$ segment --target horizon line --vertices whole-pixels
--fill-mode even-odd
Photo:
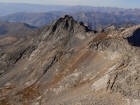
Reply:
[[[27,3],[13,2],[0,2],[0,3],[11,4],[22,4],[35,5],[39,5],[48,6],[46,5],[55,6],[65,6],[72,7],[76,6],[89,7],[94,7],[107,8],[112,8],[125,9],[134,9],[132,10],[136,9],[140,9],[140,8],[131,8],[119,7],[111,6],[113,7],[109,6],[98,6],[84,5],[66,5],[52,4],[48,4],[34,3]]]

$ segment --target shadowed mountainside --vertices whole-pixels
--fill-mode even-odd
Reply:
[[[29,25],[25,23],[21,23],[19,22],[17,23],[13,22],[11,23],[7,21],[0,21],[0,47],[4,48],[2,47],[12,46],[12,44],[18,41],[19,43],[20,41],[18,40],[22,40],[23,37],[23,39],[25,38],[26,40],[26,37],[30,37],[30,35],[36,33],[37,29],[38,28]]]
[[[26,34],[24,35],[29,34],[32,32],[36,29],[38,29],[36,27],[32,26],[29,25],[25,23],[15,22],[11,23],[7,21],[0,21],[0,35],[4,35],[7,36],[5,35],[10,36],[22,36],[22,34]]]

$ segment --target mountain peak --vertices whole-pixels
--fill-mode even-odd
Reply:
[[[67,46],[72,47],[72,46],[76,46],[84,42],[84,40],[88,39],[91,35],[94,35],[94,32],[87,26],[83,24],[85,23],[81,22],[76,22],[78,21],[74,20],[72,16],[66,15],[62,17],[57,20],[46,27],[44,29],[40,35],[40,40],[47,42],[51,43],[49,44],[55,44],[53,43],[60,42],[62,45],[62,43]]]
[[[74,19],[72,16],[66,15],[60,18],[55,22],[53,22],[55,23],[51,25],[54,25],[54,29],[58,26],[60,25],[61,27],[61,29],[65,29],[69,31],[72,31],[74,29],[79,30],[77,29],[82,29],[80,31],[85,33],[86,32],[91,31],[91,29],[87,26],[89,25],[86,25],[82,22],[78,22],[75,20]]]
[[[87,32],[92,31],[88,26],[89,25],[84,25],[84,23],[82,22],[78,22],[75,20],[74,20],[72,16],[66,15],[62,17],[57,20],[49,25],[44,29],[43,33],[47,32],[48,33],[49,31],[50,35],[52,33],[54,33],[58,35],[60,32],[61,34],[63,30],[63,32],[66,31],[68,33],[79,33],[83,34]]]
[[[69,18],[70,20],[70,18],[73,19],[73,17],[69,15],[66,15],[62,16],[62,18],[67,19]]]

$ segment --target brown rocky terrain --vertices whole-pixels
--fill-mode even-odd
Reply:
[[[104,32],[104,31],[99,32],[93,31],[87,26],[80,22],[75,21],[71,16],[65,15],[67,16],[62,17],[45,27],[39,30],[36,34],[27,36],[14,43],[9,46],[4,45],[0,47],[1,51],[0,58],[0,105],[120,105],[139,105],[140,101],[140,81],[139,77],[140,73],[140,61],[139,34],[140,30],[140,25],[136,25],[132,27],[128,28],[124,30],[112,30]]]

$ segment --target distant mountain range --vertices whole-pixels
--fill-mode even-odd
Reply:
[[[101,7],[83,6],[72,6],[54,5],[46,5],[32,4],[14,3],[0,3],[0,20],[3,20],[11,22],[23,22],[28,24],[32,26],[39,27],[44,27],[44,26],[49,24],[59,18],[65,15],[71,15],[75,20],[84,22],[84,24],[89,25],[90,28],[94,30],[98,30],[103,29],[107,27],[109,27],[113,25],[117,26],[120,25],[127,23],[138,24],[140,24],[140,9],[127,9],[111,7]]]
[[[62,15],[65,13],[62,12],[52,12],[48,13],[16,13],[5,16],[0,18],[0,20],[6,20],[12,22],[22,22],[32,25],[32,26],[41,27],[46,25],[57,19]]]
[[[99,12],[106,13],[104,12],[108,13],[122,11],[140,11],[140,9],[127,9],[112,7],[101,7],[85,6],[72,6],[56,5],[49,5],[33,4],[17,3],[0,3],[0,16],[4,16],[6,15],[15,13],[20,12],[32,13],[43,12],[57,11],[61,11],[69,13],[82,12],[80,11],[85,12]]]
[[[0,16],[5,16],[6,15],[15,13],[20,12],[34,13],[41,12],[56,11],[60,11],[64,10],[68,8],[67,6],[53,5],[44,5],[32,4],[18,3],[0,3]]]
[[[74,17],[75,20],[84,22],[84,24],[88,25],[92,28],[90,29],[97,30],[102,29],[108,27],[112,25],[119,25],[127,23],[138,24],[140,24],[140,12],[137,11],[133,12],[129,11],[126,11],[122,12],[114,12],[110,13],[92,12],[79,12],[75,13],[59,12],[55,12],[37,13],[16,13],[1,17],[0,16],[0,20],[5,20],[11,22],[23,22],[28,24],[32,26],[38,27],[42,27],[48,24],[49,24],[53,21],[66,14],[68,14]]]
[[[126,23],[140,24],[140,15],[136,13],[135,15],[134,13],[132,14],[133,13],[121,12],[106,13],[96,12],[79,12],[71,15],[75,18],[73,19],[76,19],[78,21],[82,21],[86,24],[88,24],[91,28],[92,29],[97,30],[102,29],[108,27],[112,25],[118,25],[116,26]]]

